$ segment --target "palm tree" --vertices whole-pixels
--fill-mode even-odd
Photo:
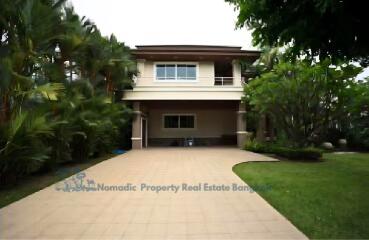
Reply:
[[[96,31],[96,26],[89,20],[84,17],[80,18],[74,11],[73,7],[65,7],[63,11],[61,26],[59,30],[59,35],[57,41],[58,46],[60,49],[60,54],[57,59],[61,74],[65,75],[67,73],[69,82],[73,81],[73,72],[78,72],[76,61],[80,60],[80,56],[83,55],[83,51],[88,41],[88,39],[93,32]]]
[[[265,47],[262,49],[262,53],[259,59],[257,64],[258,64],[262,71],[262,72],[269,71],[273,69],[274,65],[278,63],[281,56],[281,55],[280,51],[278,47]]]
[[[100,86],[104,88],[107,95],[111,96],[114,91],[122,89],[130,85],[131,77],[136,71],[136,67],[135,62],[131,59],[130,50],[128,47],[118,41],[114,35],[110,36],[110,38],[106,38],[101,36],[100,32],[96,31],[89,35],[86,41],[86,44],[81,52],[82,53],[77,61],[81,69],[81,74],[83,78],[88,78],[95,88],[99,88]]]
[[[106,84],[106,90],[110,97],[112,93],[119,88],[123,88],[131,79],[132,75],[135,71],[135,63],[131,60],[131,56],[129,52],[129,48],[122,43],[118,42],[115,36],[111,35],[108,42],[107,47],[108,49],[104,65],[102,67],[101,71],[105,78]]]
[[[1,107],[0,122],[5,122],[10,120],[13,111],[19,111],[23,102],[25,97],[30,95],[26,93],[38,86],[37,83],[43,75],[36,74],[40,69],[40,64],[51,61],[50,55],[52,50],[52,46],[51,42],[55,36],[60,17],[59,11],[65,0],[52,1],[30,0],[20,1],[3,0],[2,5],[0,24],[0,30],[2,35],[0,48],[3,55],[0,62],[1,93]]]
[[[130,56],[128,47],[121,43],[113,36],[109,38],[102,37],[94,24],[85,18],[80,18],[71,7],[65,7],[66,0],[2,0],[0,11],[0,156],[0,181],[27,174],[41,168],[53,167],[58,162],[87,159],[94,154],[110,151],[119,130],[125,127],[130,114],[129,110],[122,104],[112,104],[106,98],[115,90],[129,84],[130,77],[135,70],[135,65]]]

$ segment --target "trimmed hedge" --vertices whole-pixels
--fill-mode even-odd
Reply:
[[[310,148],[297,148],[285,147],[277,146],[272,144],[256,142],[257,141],[250,141],[245,144],[245,150],[246,150],[258,153],[268,153],[275,154],[282,157],[293,160],[315,160],[313,161],[319,160],[322,156],[322,152],[320,149],[314,148],[308,147]]]
[[[322,151],[318,149],[314,148],[297,148],[279,147],[274,147],[273,149],[275,154],[280,156],[285,157],[289,159],[300,159],[315,160],[319,160],[322,156]]]
[[[245,147],[244,149],[250,151],[258,153],[272,153],[271,149],[271,145],[270,144],[262,143],[252,140],[246,142]]]

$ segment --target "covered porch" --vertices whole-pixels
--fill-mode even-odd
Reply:
[[[141,100],[132,102],[134,113],[132,125],[132,149],[139,149],[154,146],[207,146],[232,145],[242,147],[245,141],[249,135],[246,131],[246,122],[244,117],[246,110],[243,104],[238,100]]]

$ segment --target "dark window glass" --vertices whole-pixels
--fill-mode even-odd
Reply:
[[[177,65],[177,78],[182,80],[185,79],[186,79],[186,72],[187,68],[186,65]]]
[[[196,65],[187,65],[187,79],[191,80],[195,80],[196,78]]]
[[[156,68],[156,73],[157,79],[165,79],[165,65],[157,65]]]
[[[168,116],[164,116],[164,128],[178,128],[179,126],[179,116],[172,116],[166,115]]]
[[[194,128],[194,116],[192,115],[181,115],[180,118],[180,128]]]
[[[175,79],[175,65],[166,65],[166,79]]]
[[[176,80],[174,79],[183,80],[196,80],[196,65],[178,64],[179,65],[173,64],[159,64],[157,65],[156,66],[156,73],[157,79],[162,80]]]

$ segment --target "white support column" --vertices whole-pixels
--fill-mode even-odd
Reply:
[[[237,144],[239,148],[243,148],[245,144],[245,142],[249,140],[251,136],[251,133],[247,132],[246,129],[246,121],[245,116],[246,112],[246,108],[244,103],[240,102],[239,105],[237,113]]]
[[[147,60],[143,59],[138,59],[136,60],[137,64],[138,77],[140,77],[144,76],[145,66],[145,61]]]
[[[236,86],[242,86],[241,75],[241,68],[240,64],[238,60],[233,60],[232,63],[233,82],[233,85]]]
[[[141,149],[142,147],[142,130],[141,121],[142,115],[140,103],[141,102],[137,101],[133,103],[133,111],[132,128],[132,149]]]

